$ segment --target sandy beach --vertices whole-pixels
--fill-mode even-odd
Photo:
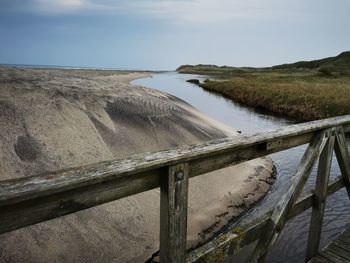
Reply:
[[[187,144],[195,144],[218,138],[240,136],[235,130],[206,116],[187,103],[167,93],[143,87],[130,85],[130,81],[151,74],[146,72],[140,72],[62,69],[29,69],[0,67],[0,180],[23,177],[67,167],[71,167],[109,159],[122,158],[134,154],[163,150]],[[0,236],[0,259],[4,262],[146,262],[159,248],[159,189],[146,192],[63,217],[17,230]],[[238,216],[267,193],[274,181],[273,164],[269,158],[262,158],[226,168],[191,179],[189,184],[188,231],[188,249],[206,241],[224,226],[233,218]]]

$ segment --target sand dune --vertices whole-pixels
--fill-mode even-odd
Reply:
[[[147,73],[86,70],[30,69],[4,68],[0,68],[0,180],[16,178],[73,166],[115,158],[120,158],[137,153],[162,150],[186,144],[192,144],[214,139],[238,135],[234,130],[207,117],[182,100],[160,91],[130,85],[129,80],[147,75]],[[47,222],[20,229],[0,236],[0,261],[5,262],[143,262],[158,250],[159,220],[159,188]],[[248,207],[265,194],[273,181],[271,160],[263,158],[217,171],[190,180],[188,235],[188,247],[205,241],[227,223],[229,219],[240,214],[244,207]]]

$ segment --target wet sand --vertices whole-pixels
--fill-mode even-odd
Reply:
[[[0,67],[0,180],[16,178],[73,166],[115,158],[122,158],[132,154],[162,150],[187,144],[194,144],[218,138],[237,136],[237,132],[231,128],[209,118],[185,102],[171,95],[152,89],[130,85],[130,80],[148,75],[146,72],[131,72],[61,69],[19,69]],[[143,262],[158,250],[159,230],[159,189],[156,189],[53,220],[1,235],[0,240],[0,259],[6,262]],[[266,194],[274,180],[273,175],[273,165],[270,159],[260,158],[246,163],[222,169],[190,180],[188,232],[188,247],[194,246],[207,240],[233,217],[237,216]]]

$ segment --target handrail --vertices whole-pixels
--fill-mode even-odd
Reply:
[[[264,132],[253,135],[240,136],[210,141],[199,145],[185,146],[165,151],[135,155],[124,159],[106,161],[24,178],[0,181],[0,233],[6,232],[98,205],[158,187],[161,187],[161,239],[165,238],[168,242],[161,242],[161,261],[164,254],[163,261],[184,262],[185,243],[183,239],[186,233],[186,224],[182,218],[186,219],[187,195],[187,179],[192,177],[228,166],[308,143],[313,139],[315,133],[334,127],[342,127],[344,132],[350,132],[350,115],[287,126],[276,130]],[[178,253],[180,260],[173,260],[174,253]],[[176,233],[175,238],[168,238]]]
[[[230,162],[240,162],[284,150],[310,142],[313,132],[331,127],[343,125],[346,132],[350,132],[350,115],[344,116],[299,124],[287,126],[276,130],[258,133],[257,134],[214,140],[202,144],[190,146],[186,146],[164,151],[134,155],[127,158],[101,162],[73,168],[64,169],[49,173],[16,179],[0,181],[0,206],[38,197],[53,193],[61,192],[110,180],[117,179],[122,180],[132,175],[149,172],[157,174],[157,169],[179,163],[192,162],[199,167],[199,159],[204,158],[215,159],[218,155],[225,154],[231,154],[239,149],[245,151],[241,154],[237,154]],[[203,167],[200,171],[193,170],[190,177],[219,169],[217,168]],[[268,143],[271,144],[282,139],[281,144],[270,148]],[[251,157],[249,151],[252,148],[256,148],[257,154]],[[222,168],[225,164],[219,164]]]

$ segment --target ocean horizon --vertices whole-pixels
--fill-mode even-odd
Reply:
[[[0,63],[1,68],[2,67],[21,68],[36,68],[41,69],[45,68],[60,69],[79,69],[100,70],[107,70],[128,71],[174,71],[172,70],[158,70],[150,69],[130,68],[124,68],[120,67],[114,68],[107,67],[83,66],[55,65],[51,65],[33,64],[18,64]]]

